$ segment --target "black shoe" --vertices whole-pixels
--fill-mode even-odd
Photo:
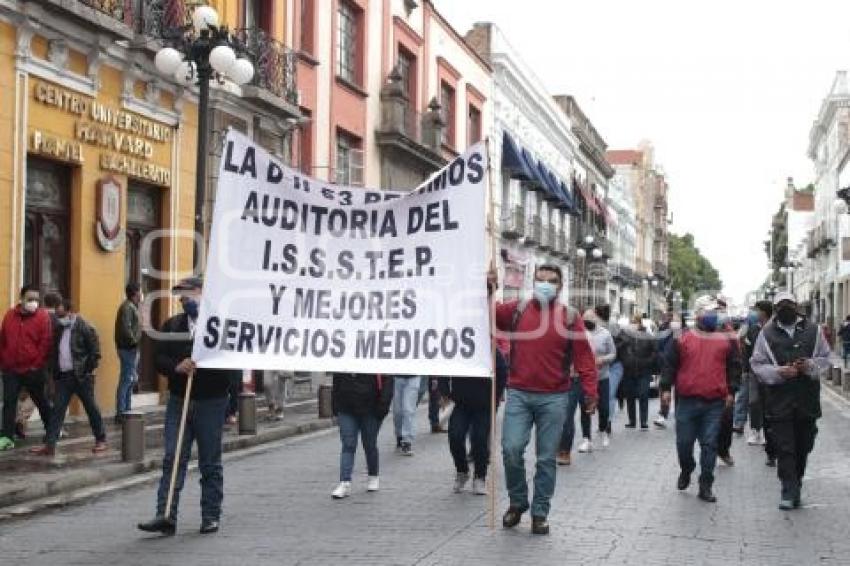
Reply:
[[[681,491],[685,490],[689,487],[691,480],[691,472],[681,471],[677,483],[677,489]]]
[[[531,530],[532,534],[539,535],[548,535],[550,530],[548,522],[546,517],[532,517],[532,525]]]
[[[733,429],[732,429],[735,434],[739,436],[742,436],[744,432],[744,427],[740,426],[742,427],[733,427]]]
[[[648,424],[644,424],[646,423],[640,425],[640,429],[643,431],[648,431],[649,429],[649,428]]]
[[[767,460],[766,461],[766,466],[771,467],[776,467],[777,463],[776,458],[772,456],[768,456]]]
[[[503,528],[512,528],[516,526],[520,523],[522,515],[527,511],[527,507],[521,508],[513,506],[509,506],[503,517]]]
[[[137,525],[138,529],[147,532],[155,533],[157,532],[169,536],[173,536],[176,531],[176,525],[174,519],[167,519],[161,516],[157,516],[152,520],[144,523],[140,523]]]
[[[400,453],[405,456],[413,456],[413,452],[411,443],[407,442],[402,442],[400,450]]]
[[[718,455],[719,459],[726,465],[731,467],[735,465],[735,462],[731,454],[727,454],[723,455]]]
[[[124,415],[122,414],[116,414],[113,421],[115,426],[121,426],[123,423],[124,419]]]
[[[636,424],[634,423],[627,423],[625,426],[625,428],[633,429],[636,428]]]
[[[203,519],[199,530],[200,534],[209,534],[218,532],[220,524],[218,520],[210,519]]]
[[[698,498],[703,501],[709,503],[715,503],[717,500],[716,496],[713,493],[711,487],[704,486],[699,489]]]

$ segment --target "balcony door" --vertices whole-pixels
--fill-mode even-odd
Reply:
[[[71,169],[56,162],[27,157],[25,231],[24,244],[23,281],[37,286],[43,292],[58,292],[64,297],[69,297],[70,269],[70,223]]]
[[[243,19],[245,28],[261,30],[268,35],[273,35],[273,23],[274,19],[273,0],[246,0],[244,4],[244,10]]]

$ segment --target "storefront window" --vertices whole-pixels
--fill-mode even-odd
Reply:
[[[70,251],[70,172],[68,168],[51,162],[30,158],[27,165],[26,210],[24,248],[24,281],[38,286],[42,292],[55,291],[67,297],[69,292],[69,277],[68,266]]]

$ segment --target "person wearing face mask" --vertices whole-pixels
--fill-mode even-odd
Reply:
[[[590,336],[590,342],[594,355],[598,372],[598,427],[602,440],[602,448],[609,447],[611,428],[609,418],[609,367],[616,359],[616,348],[610,332],[601,324],[601,320],[593,309],[588,309],[583,316],[584,324]],[[588,452],[592,451],[591,428],[591,416],[585,409],[581,414],[581,424],[583,440],[577,451],[581,452]]]
[[[598,371],[582,319],[575,310],[567,307],[558,300],[563,284],[561,267],[544,263],[535,270],[533,298],[529,300],[505,302],[495,307],[495,327],[510,339],[511,351],[502,439],[506,484],[510,500],[509,508],[503,517],[503,527],[512,528],[519,524],[524,513],[530,509],[532,518],[532,534],[549,534],[548,516],[556,478],[556,455],[565,419],[572,378],[571,366],[580,378],[585,397],[585,410],[591,413],[596,409]],[[536,468],[533,499],[530,506],[524,456],[533,426],[536,430]],[[495,275],[490,273],[490,283],[495,286]]]
[[[647,332],[642,318],[636,315],[632,318],[632,323],[619,334],[617,346],[624,369],[624,373],[621,386],[625,395],[628,421],[625,427],[631,429],[636,428],[638,417],[640,421],[640,429],[648,432],[649,404],[649,391],[653,372],[657,364],[655,339]]]
[[[703,296],[696,300],[697,325],[695,329],[684,333],[669,343],[665,352],[661,383],[662,402],[669,404],[671,400],[671,389],[676,388],[676,441],[680,472],[677,484],[679,490],[687,490],[696,464],[693,453],[695,441],[699,441],[701,451],[700,456],[699,499],[706,502],[716,502],[713,487],[721,419],[724,409],[731,408],[734,398],[732,393],[736,388],[740,378],[741,364],[740,352],[735,341],[725,334],[719,326],[720,318],[717,311],[721,308],[713,297]]]
[[[32,449],[34,454],[53,456],[64,421],[68,406],[73,395],[77,396],[85,409],[95,440],[92,453],[101,453],[107,449],[106,435],[101,414],[95,399],[94,384],[94,371],[98,367],[101,356],[97,331],[80,316],[73,312],[73,304],[66,298],[55,311],[57,324],[51,358],[51,365],[55,387],[55,399],[52,411],[52,421],[47,433],[45,445]]]
[[[750,363],[752,370],[764,387],[765,420],[768,424],[771,439],[778,456],[777,472],[781,485],[779,509],[789,510],[801,507],[802,480],[805,474],[808,456],[813,449],[817,430],[816,422],[821,416],[819,375],[830,367],[831,350],[820,328],[798,314],[796,300],[791,293],[781,292],[774,297],[775,316],[764,326],[756,341]]]
[[[52,329],[49,313],[44,309],[39,307],[39,290],[31,285],[24,285],[21,290],[19,304],[7,311],[0,326],[0,369],[3,373],[3,429],[0,438],[0,450],[8,450],[15,447],[14,440],[18,398],[22,388],[27,391],[38,410],[45,430],[49,429],[51,418],[51,410],[46,394],[47,366],[52,344]]]
[[[139,309],[142,299],[142,295],[139,285],[131,282],[125,286],[125,299],[119,307],[116,316],[114,331],[114,340],[120,363],[120,371],[118,384],[116,392],[116,406],[115,423],[120,424],[123,420],[124,413],[130,410],[133,385],[138,379],[137,370],[139,358],[139,347],[142,335],[141,319]]]
[[[179,297],[183,312],[168,319],[163,325],[155,342],[155,365],[158,372],[168,379],[169,397],[166,408],[164,434],[165,448],[154,519],[137,525],[140,530],[171,535],[175,534],[179,496],[183,486],[193,441],[197,443],[201,491],[201,534],[218,532],[223,498],[222,435],[228,400],[228,386],[234,374],[241,377],[243,371],[197,368],[191,358],[195,328],[198,316],[203,282],[199,277],[189,277],[179,282],[172,290]],[[177,438],[189,374],[194,374],[183,445],[178,451]],[[178,466],[173,500],[169,516],[165,515],[168,492],[173,465]]]

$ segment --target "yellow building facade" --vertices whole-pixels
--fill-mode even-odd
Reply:
[[[193,274],[197,138],[197,89],[160,75],[152,64],[167,17],[174,18],[173,8],[179,5],[186,22],[196,2],[153,0],[138,3],[50,0],[40,3],[0,3],[0,307],[4,310],[17,302],[21,284],[34,283],[44,292],[55,291],[72,300],[78,312],[98,330],[103,355],[96,377],[96,396],[104,413],[114,412],[119,363],[113,337],[115,316],[128,282],[138,283],[146,296],[142,309],[147,329],[155,328],[178,307],[167,292],[177,279]],[[221,21],[236,33],[256,67],[254,81],[240,88],[231,83],[213,81],[210,111],[210,136],[204,216],[209,219],[214,198],[220,141],[227,128],[234,126],[285,158],[288,137],[298,116],[293,76],[281,71],[280,66],[295,67],[283,41],[288,2],[273,0],[221,0],[208,3],[218,10]],[[146,336],[141,347],[138,395],[134,396],[134,406],[161,402],[165,382],[153,370],[151,338]]]

